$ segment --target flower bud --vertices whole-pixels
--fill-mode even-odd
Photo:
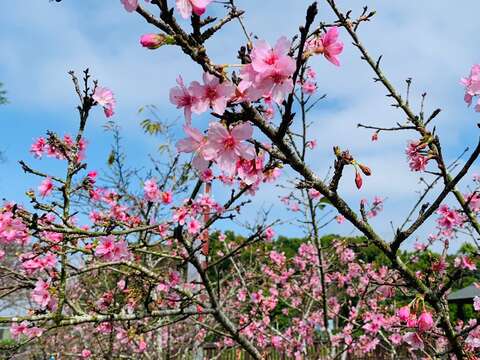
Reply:
[[[170,36],[166,36],[161,34],[145,34],[141,36],[140,41],[141,45],[149,49],[156,49],[165,44],[172,44],[174,43],[174,39]]]
[[[430,330],[433,326],[433,319],[431,313],[426,311],[423,311],[421,315],[419,316],[418,321],[418,328],[420,332],[424,332]]]
[[[357,170],[356,172],[355,179],[355,183],[358,189],[360,189],[362,187],[363,181],[361,176],[359,172]]]
[[[363,173],[367,176],[370,176],[372,173],[370,168],[362,164],[358,164],[358,165]]]
[[[397,315],[402,321],[406,321],[409,319],[410,315],[410,310],[409,306],[403,306],[397,311]]]
[[[377,141],[378,139],[378,132],[374,132],[371,138],[371,141]]]

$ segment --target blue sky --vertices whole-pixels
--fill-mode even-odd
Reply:
[[[24,177],[15,161],[27,158],[32,163],[58,170],[51,161],[34,162],[27,152],[32,141],[48,129],[62,133],[74,131],[76,124],[75,97],[66,71],[72,69],[78,72],[88,66],[100,83],[114,90],[119,105],[115,119],[124,131],[125,143],[135,164],[146,164],[148,153],[155,154],[157,144],[155,139],[143,135],[138,125],[141,118],[137,113],[138,108],[147,104],[155,104],[164,118],[182,124],[181,112],[168,103],[168,91],[174,85],[176,76],[181,73],[187,81],[201,79],[201,68],[192,64],[175,48],[162,48],[157,51],[147,51],[138,45],[139,35],[154,30],[137,15],[126,13],[118,0],[65,0],[60,4],[43,0],[31,0],[26,2],[11,2],[7,10],[0,13],[2,28],[0,35],[0,81],[5,83],[11,104],[0,108],[2,127],[0,134],[0,149],[6,154],[7,162],[1,165],[0,195],[6,199],[22,200],[26,188],[38,186],[38,180]],[[378,11],[374,21],[362,27],[360,34],[373,55],[383,54],[385,71],[395,84],[402,88],[407,77],[413,77],[412,102],[416,106],[422,92],[428,92],[426,109],[443,108],[437,124],[448,158],[455,158],[466,146],[474,144],[478,135],[478,115],[465,107],[459,78],[467,74],[471,65],[480,61],[480,55],[474,39],[480,2],[472,0],[464,0],[461,6],[453,6],[449,0],[401,1],[370,1],[338,0],[339,6],[344,9],[352,8],[357,14],[365,4]],[[317,139],[319,146],[310,159],[313,168],[323,175],[332,163],[331,147],[335,145],[350,149],[362,162],[370,166],[374,173],[359,193],[353,186],[353,174],[347,172],[341,191],[355,208],[361,198],[372,198],[375,194],[388,198],[384,213],[372,222],[387,239],[391,236],[390,220],[397,224],[403,220],[409,206],[416,198],[415,190],[419,177],[408,170],[403,151],[409,136],[405,134],[381,134],[379,142],[372,144],[369,139],[371,132],[356,129],[357,122],[386,126],[405,121],[400,113],[391,107],[383,89],[371,81],[371,71],[361,61],[343,31],[345,50],[341,57],[342,66],[338,69],[320,58],[313,61],[321,92],[329,96],[312,115],[316,124],[311,137]],[[292,36],[302,21],[308,0],[238,0],[239,7],[247,11],[246,23],[249,30],[273,43],[281,35]],[[102,111],[95,110],[86,135],[91,144],[88,151],[90,168],[103,168],[109,152],[109,138],[101,129],[105,121]],[[208,44],[210,56],[218,63],[234,63],[237,48],[244,42],[238,23],[231,23],[215,42]],[[278,191],[270,187],[260,195],[245,215],[251,218],[261,206],[274,206],[273,216],[288,217],[277,199]],[[330,10],[320,1],[320,17],[327,21],[333,19]],[[284,226],[276,231],[292,236],[299,235],[296,226]],[[349,225],[333,226],[325,232],[351,233]],[[222,4],[215,3],[208,8],[209,15],[222,15]],[[193,119],[199,127],[206,127],[206,119]],[[428,232],[420,230],[417,235],[421,240]]]

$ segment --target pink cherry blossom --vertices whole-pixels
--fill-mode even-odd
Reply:
[[[48,177],[42,181],[38,188],[38,190],[41,196],[44,197],[50,195],[54,187],[54,186],[50,177]]]
[[[152,50],[155,49],[159,48],[165,41],[165,36],[160,34],[156,34],[152,33],[154,34],[145,34],[141,36],[140,40],[140,44],[144,47]]]
[[[337,27],[331,27],[327,32],[320,37],[312,39],[308,41],[306,46],[308,51],[317,54],[323,54],[327,60],[337,66],[340,66],[340,63],[338,59],[338,55],[343,51],[343,44],[338,38],[339,36]]]
[[[211,158],[206,151],[207,137],[198,130],[185,124],[183,128],[188,137],[177,142],[176,147],[178,152],[193,153],[195,154],[193,159],[192,164],[198,171],[202,172],[206,170],[208,166],[209,162],[206,158]],[[215,155],[213,153],[213,158]]]
[[[121,2],[123,5],[126,11],[131,12],[135,11],[137,9],[138,5],[138,0],[121,0]]]
[[[92,97],[97,103],[98,104],[103,107],[105,114],[107,118],[113,116],[116,104],[113,93],[110,89],[103,87],[96,87],[94,93]]]
[[[241,74],[242,81],[239,86],[245,88],[252,87],[256,90],[257,94],[262,94],[269,97],[278,104],[281,104],[287,95],[292,91],[294,86],[291,77],[295,70],[295,61],[288,54],[291,44],[285,37],[281,37],[273,48],[265,41],[258,41],[255,45],[251,55],[252,63],[247,65],[242,69]]]
[[[410,310],[409,306],[404,306],[397,310],[397,315],[402,321],[406,321],[409,319],[410,315]]]
[[[36,282],[34,290],[32,292],[31,297],[33,301],[40,305],[42,309],[46,308],[49,304],[51,300],[51,296],[49,290],[50,285],[46,282],[41,279]]]
[[[173,200],[172,192],[170,191],[165,191],[161,193],[161,199],[163,204],[171,204]]]
[[[21,323],[17,324],[18,323],[13,323],[10,328],[10,332],[12,336],[12,337],[17,338],[21,335],[27,334],[26,333],[26,332],[29,326],[29,323],[26,321],[22,321]]]
[[[159,200],[161,196],[161,193],[155,180],[154,179],[150,179],[145,181],[144,186],[144,193],[145,198],[149,201],[154,202]]]
[[[448,207],[448,205],[443,205],[438,209],[437,214],[442,216],[437,220],[438,225],[446,230],[451,230],[455,227],[460,226],[463,222],[463,218],[461,214],[457,211]]]
[[[302,85],[302,92],[308,95],[312,95],[316,92],[317,88],[316,82],[308,81]]]
[[[81,353],[81,357],[85,359],[89,358],[91,356],[92,352],[88,349],[83,349]]]
[[[201,225],[199,221],[195,219],[191,219],[193,220],[190,220],[187,226],[188,230],[189,233],[193,235],[199,232],[201,228]]]
[[[454,266],[461,269],[473,271],[476,270],[476,265],[472,260],[472,259],[467,256],[463,255],[465,256],[459,256],[455,258],[454,262]]]
[[[204,15],[207,6],[214,0],[176,0],[176,6],[181,15],[184,19],[188,19],[192,16],[192,12],[199,16]]]
[[[470,76],[467,78],[461,78],[461,82],[465,87],[465,94],[464,99],[469,107],[472,103],[473,97],[480,95],[480,64],[474,64],[471,69]],[[476,112],[480,112],[480,97],[475,107]]]
[[[208,141],[205,147],[206,160],[215,160],[219,167],[228,175],[234,175],[236,168],[236,164],[239,159],[253,160],[255,156],[255,150],[253,146],[244,142],[244,140],[251,139],[253,132],[253,127],[248,123],[243,123],[235,126],[230,130],[223,125],[217,122],[210,124],[208,132]]]
[[[321,193],[317,190],[312,188],[308,190],[308,194],[311,199],[317,199],[321,197]]]
[[[421,152],[426,148],[427,144],[423,144],[418,141],[409,141],[406,151],[407,157],[409,161],[409,166],[412,171],[424,171],[430,159]]]
[[[192,109],[195,113],[204,113],[210,106],[214,112],[220,115],[224,113],[229,99],[235,94],[235,87],[231,84],[227,82],[220,83],[219,79],[208,73],[204,73],[203,78],[203,85],[196,81],[192,82],[189,88],[189,90],[195,99]]]
[[[431,313],[427,311],[423,311],[419,317],[417,322],[418,328],[420,332],[424,332],[430,330],[433,326],[434,323],[433,320]]]
[[[269,227],[265,230],[265,234],[266,240],[270,242],[274,238],[275,234],[275,231],[270,227]]]
[[[403,341],[410,345],[414,350],[420,350],[424,348],[424,343],[422,339],[417,332],[407,332],[403,337]]]
[[[184,114],[187,124],[190,124],[191,120],[192,108],[196,101],[195,97],[191,93],[190,89],[187,89],[181,76],[178,76],[177,81],[178,86],[171,89],[169,94],[170,102],[175,105],[179,108],[177,109],[184,108]]]

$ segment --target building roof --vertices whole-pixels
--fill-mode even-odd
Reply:
[[[451,293],[448,297],[448,301],[452,301],[467,300],[472,299],[476,296],[480,296],[480,289],[475,286],[473,284],[469,286]]]

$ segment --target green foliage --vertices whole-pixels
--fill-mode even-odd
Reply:
[[[161,122],[155,121],[148,119],[144,119],[146,120],[141,121],[141,126],[145,133],[152,135],[158,135],[158,134],[163,132],[163,126]]]

